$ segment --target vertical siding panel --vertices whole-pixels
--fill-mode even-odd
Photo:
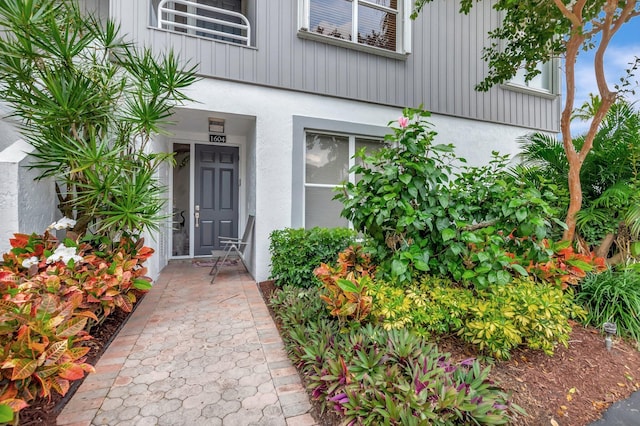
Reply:
[[[447,51],[446,58],[446,67],[444,71],[445,81],[446,105],[445,110],[447,114],[455,114],[456,86],[455,74],[456,64],[456,58],[459,54],[458,45],[458,37],[455,31],[456,25],[458,19],[457,6],[457,2],[447,2],[445,19],[446,27],[446,34],[443,43]]]
[[[368,100],[373,100],[378,98],[378,72],[379,68],[378,64],[368,64],[368,71],[366,75],[367,91],[365,95]],[[371,62],[371,58],[367,58],[368,61]]]
[[[228,77],[232,79],[238,80],[241,76],[240,55],[240,47],[227,45],[228,55],[228,61],[227,59],[228,67]]]
[[[290,52],[286,55],[281,55],[280,66],[280,76],[281,80],[280,84],[285,87],[293,87],[293,80],[291,66],[294,56],[294,48],[296,41],[294,24],[296,19],[296,7],[292,7],[282,11],[286,20],[283,24],[281,39],[281,52]],[[280,8],[284,7],[281,3]]]
[[[387,74],[388,76],[387,70],[389,66],[389,60],[385,60],[381,67],[378,67],[377,74],[376,86],[377,92],[377,97],[381,99],[387,99],[391,100],[391,99],[387,92],[385,83],[387,79]],[[405,87],[403,91],[404,93],[406,90],[406,82],[407,81],[403,82]]]
[[[460,53],[460,62],[457,70],[458,74],[458,82],[460,90],[459,105],[456,109],[456,113],[465,116],[470,116],[470,111],[471,97],[473,89],[471,83],[473,76],[470,57],[470,47],[472,30],[471,30],[473,19],[469,16],[461,17],[461,21],[459,34],[461,46]]]
[[[410,79],[405,86],[405,105],[413,107],[416,103],[416,95],[423,92],[423,82],[421,68],[422,68],[421,59],[414,55],[410,55],[403,63],[396,63],[387,76],[387,91],[393,93],[393,98],[394,104],[399,103],[400,97],[390,87],[389,82],[393,80],[404,73],[408,74]],[[417,36],[416,25],[416,21],[411,21],[411,27],[412,49],[415,51],[423,51],[424,38]]]
[[[312,92],[323,93],[326,91],[327,74],[326,69],[323,65],[327,63],[327,45],[318,45],[317,48],[316,63],[317,61],[316,72],[316,76],[313,89],[312,87]]]
[[[439,102],[440,97],[439,86],[440,86],[438,69],[439,57],[439,47],[438,26],[437,24],[440,18],[438,14],[440,3],[434,3],[433,11],[430,15],[429,36],[431,48],[431,53],[429,57],[429,72],[425,77],[429,81],[431,97],[429,101],[429,109],[435,112],[439,110],[440,103]]]
[[[347,65],[347,61],[348,61],[346,49],[338,49],[336,55],[336,73],[335,77],[336,83],[336,94],[345,93],[349,94],[349,71]]]
[[[432,37],[430,21],[431,17],[427,18],[428,15],[422,14],[420,19],[422,24],[418,27],[414,27],[415,32],[421,40],[423,54],[418,55],[412,54],[412,58],[420,65],[416,73],[419,77],[422,83],[422,92],[418,95],[417,104],[422,103],[427,110],[433,110],[433,93],[431,81],[433,74],[431,71],[431,63],[434,57],[432,50]]]

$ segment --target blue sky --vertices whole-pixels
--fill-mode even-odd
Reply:
[[[640,57],[640,17],[636,17],[624,24],[614,37],[605,55],[606,76],[611,88],[624,76],[629,63],[634,61],[635,56]],[[588,97],[589,93],[598,93],[593,68],[594,51],[585,52],[581,51],[576,66],[576,101],[575,106],[579,107]],[[637,102],[636,106],[640,109],[640,88],[636,82],[640,81],[640,68],[631,81],[636,92],[633,96],[630,92],[624,97],[633,102]],[[586,130],[586,124],[574,123],[572,130],[579,133]]]

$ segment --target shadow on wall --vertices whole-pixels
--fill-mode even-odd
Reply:
[[[9,238],[12,238],[14,233],[42,233],[57,217],[54,183],[50,178],[40,181],[34,180],[39,173],[35,170],[31,170],[27,167],[30,162],[29,154],[35,149],[21,138],[6,146],[0,145],[3,149],[0,153],[0,175],[2,179],[0,186],[0,245],[0,253],[5,253],[10,249]],[[0,130],[0,134],[4,137],[11,135],[11,131],[4,133]],[[0,122],[5,127],[6,122]]]

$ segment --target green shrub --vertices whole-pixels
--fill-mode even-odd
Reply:
[[[539,349],[551,356],[557,343],[567,346],[571,329],[569,318],[584,315],[584,310],[573,302],[573,292],[564,291],[558,286],[544,283],[540,284],[524,279],[520,279],[507,286],[494,286],[485,292],[479,293],[477,302],[470,307],[469,316],[459,333],[463,339],[477,345],[494,356],[501,358],[509,358],[511,350],[522,344],[532,349]]]
[[[585,320],[586,324],[596,327],[602,327],[603,323],[608,322],[616,323],[619,334],[630,337],[640,343],[640,268],[626,267],[621,269],[609,269],[599,274],[590,274],[583,280],[576,297],[576,302],[580,303],[586,308],[588,312]]]
[[[379,281],[375,282],[371,290],[374,302],[372,317],[376,318],[385,329],[408,327],[414,328],[422,334],[438,334],[456,332],[461,328],[471,306],[477,301],[471,290],[455,286],[451,280],[445,278],[427,277],[419,282],[414,282],[405,287],[401,288]]]
[[[486,290],[477,292],[457,286],[447,279],[426,277],[421,283],[413,283],[402,290],[378,282],[371,287],[373,302],[372,316],[378,319],[385,329],[412,327],[423,333],[435,334],[456,333],[463,339],[477,346],[482,351],[499,358],[508,358],[512,349],[522,345],[552,354],[556,343],[567,344],[571,328],[568,321],[570,317],[584,315],[584,311],[573,302],[572,292],[563,292],[559,286],[545,283],[539,284],[530,280],[518,279],[508,285],[495,285]]]
[[[352,222],[355,229],[370,237],[380,264],[380,271],[391,280],[408,284],[423,272],[449,277],[482,290],[493,284],[508,284],[514,277],[527,274],[523,266],[547,259],[548,255],[541,241],[548,236],[558,214],[548,202],[555,197],[551,190],[542,193],[533,185],[520,180],[508,171],[508,156],[500,156],[496,152],[488,165],[480,167],[462,167],[457,171],[453,168],[466,160],[454,155],[454,146],[434,143],[436,134],[426,120],[430,113],[417,109],[406,109],[400,127],[391,129],[393,133],[385,137],[386,146],[369,156],[363,150],[355,155],[359,160],[351,171],[361,177],[357,182],[345,182],[343,191],[338,192],[334,198],[342,202],[344,207],[341,214]]]
[[[356,235],[354,231],[344,228],[337,228],[329,229],[317,227],[309,230],[288,228],[274,231],[270,234],[271,271],[270,279],[275,279],[277,287],[289,284],[299,287],[309,287],[319,285],[319,282],[312,272],[322,263],[333,264],[338,257],[338,253],[355,242]]]
[[[432,344],[422,337],[405,330],[388,330],[369,324],[363,328],[357,325],[345,332],[341,332],[339,322],[330,319],[318,295],[318,289],[301,289],[287,286],[272,298],[272,305],[283,325],[283,333],[289,356],[306,379],[313,398],[319,400],[325,409],[332,409],[343,418],[345,424],[434,425],[469,424],[507,424],[513,415],[522,410],[509,403],[507,396],[489,378],[489,368],[482,369],[477,361],[470,359],[454,364]]]

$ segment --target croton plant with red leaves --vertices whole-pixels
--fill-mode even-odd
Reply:
[[[100,244],[99,248],[81,240],[69,238],[59,241],[48,229],[43,235],[16,234],[10,241],[12,250],[3,255],[3,263],[0,267],[0,401],[17,413],[36,397],[49,397],[53,391],[66,395],[72,381],[82,379],[86,373],[94,371],[93,367],[85,362],[89,349],[84,343],[92,338],[89,332],[117,308],[129,313],[141,295],[150,289],[151,281],[143,264],[153,253],[153,249],[145,247],[142,239],[135,241],[126,237],[117,243]]]
[[[603,257],[598,257],[593,253],[582,254],[576,253],[570,242],[564,241],[556,243],[545,240],[543,242],[545,246],[551,253],[549,261],[535,263],[531,262],[527,268],[527,272],[544,281],[559,284],[565,289],[570,285],[577,285],[581,279],[585,277],[588,272],[601,272],[607,269],[606,261]]]

